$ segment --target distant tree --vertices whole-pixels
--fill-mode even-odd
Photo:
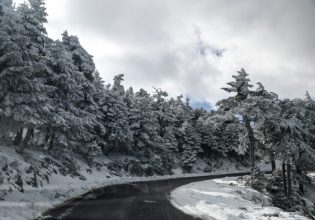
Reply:
[[[181,133],[183,137],[183,142],[181,146],[181,164],[184,169],[188,172],[190,172],[197,158],[197,154],[201,152],[202,151],[200,147],[201,139],[199,134],[191,124],[187,121],[185,121],[182,126],[180,130]]]
[[[125,94],[125,90],[123,85],[122,84],[123,80],[124,82],[124,74],[119,74],[115,76],[114,77],[114,83],[112,87],[112,90],[118,94],[122,96]]]
[[[213,132],[215,142],[211,146],[212,152],[216,154],[217,157],[226,157],[229,155],[243,155],[247,152],[248,146],[247,137],[247,133],[243,131],[245,130],[244,127],[235,116],[217,113],[214,113],[208,120],[209,125],[210,125]]]
[[[135,94],[135,100],[133,108],[131,110],[130,123],[131,121],[131,130],[133,134],[134,147],[134,151],[139,153],[139,154],[147,157],[151,157],[153,153],[158,151],[161,147],[161,139],[159,135],[159,126],[157,117],[154,112],[152,104],[153,100],[151,96],[145,90],[141,89]]]
[[[105,143],[103,147],[103,152],[106,154],[112,151],[117,147],[120,146],[120,148],[130,152],[130,150],[132,139],[132,135],[129,124],[129,112],[130,110],[124,100],[125,94],[123,85],[121,83],[123,80],[123,75],[119,75],[114,77],[114,84],[110,89],[108,85],[108,87],[103,93],[99,103],[101,114],[97,117],[101,116],[101,120],[105,129],[104,138]]]
[[[315,135],[314,137],[315,131],[315,101],[313,100],[308,92],[306,92],[305,97],[302,103],[304,108],[303,109],[303,122],[306,128],[307,128],[307,132],[306,136],[308,139],[308,143],[311,147],[311,148],[315,149]]]

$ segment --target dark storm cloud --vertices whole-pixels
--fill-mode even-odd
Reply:
[[[253,82],[261,81],[267,89],[280,93],[281,97],[302,97],[306,89],[315,95],[315,79],[314,75],[315,63],[315,31],[313,27],[315,22],[315,4],[313,0],[268,0],[264,1],[258,0],[162,0],[158,1],[136,0],[131,1],[115,0],[64,0],[64,15],[58,19],[52,15],[49,27],[69,29],[79,36],[83,44],[95,58],[96,63],[104,78],[108,81],[117,73],[126,73],[126,84],[150,89],[154,86],[166,89],[173,95],[181,93],[186,94],[200,101],[208,100],[215,101],[225,95],[220,89],[225,83],[230,80],[235,71],[243,67],[249,72]],[[59,0],[47,0],[49,8],[55,6]],[[55,12],[50,10],[51,15]]]

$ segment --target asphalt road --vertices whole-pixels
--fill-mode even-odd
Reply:
[[[214,175],[198,177],[182,178],[155,181],[141,182],[136,182],[132,183],[108,186],[91,191],[77,198],[71,200],[59,206],[44,213],[45,219],[52,220],[135,220],[190,220],[197,219],[183,213],[172,206],[169,201],[170,192],[177,187],[193,182],[218,178],[229,176],[240,176],[250,174],[248,173],[236,173],[238,174],[218,175]]]

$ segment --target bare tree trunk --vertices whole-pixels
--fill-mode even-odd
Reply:
[[[286,173],[286,168],[285,163],[283,160],[282,167],[282,171],[283,185],[284,193],[287,197],[288,194],[287,192],[287,188]]]
[[[303,179],[302,175],[303,175],[301,170],[300,169],[299,165],[297,163],[296,168],[296,173],[298,174],[299,180],[298,179],[299,185],[299,191],[303,194],[304,194],[304,190]]]
[[[287,164],[287,174],[288,190],[288,196],[290,197],[292,194],[292,189],[291,174],[291,167],[290,158]]]
[[[55,135],[53,132],[50,136],[50,137],[47,144],[48,144],[48,151],[52,150],[54,147],[54,143]]]
[[[276,169],[275,154],[276,153],[272,152],[270,154],[270,158],[272,170],[272,174],[274,177]]]
[[[244,117],[245,127],[246,127],[249,139],[250,156],[251,172],[252,175],[250,176],[254,177],[255,167],[255,142],[253,130],[250,124],[250,122],[249,118],[245,115]]]
[[[49,141],[50,136],[48,132],[47,131],[45,138],[45,146],[47,146],[47,144]]]
[[[23,128],[19,128],[17,131],[17,133],[13,142],[13,145],[19,146],[22,142],[23,138]]]
[[[304,174],[302,170],[301,173],[301,178],[300,182],[299,187],[300,192],[304,195],[304,191],[305,193],[304,188]]]
[[[107,150],[107,154],[111,153],[113,150],[114,152],[114,150],[116,146],[116,141],[115,141],[111,143],[111,147]]]
[[[299,178],[299,191],[303,194],[304,194],[304,190],[303,177],[303,173],[300,167],[301,154],[301,150],[299,148],[298,159],[296,165],[296,173],[298,174]]]

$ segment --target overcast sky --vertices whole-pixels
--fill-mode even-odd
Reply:
[[[144,88],[152,91],[152,87],[162,88],[167,91],[173,96],[180,94],[188,95],[195,101],[207,101],[213,103],[226,96],[225,92],[220,90],[236,71],[243,67],[248,72],[253,83],[261,81],[268,90],[276,92],[282,97],[303,97],[306,89],[315,97],[315,0],[160,0],[156,1],[152,0],[46,0],[49,17],[49,22],[46,26],[50,37],[57,39],[64,30],[68,30],[70,34],[78,36],[82,44],[94,58],[98,69],[106,82],[111,82],[114,75],[124,73],[126,86],[132,85],[135,89]]]

